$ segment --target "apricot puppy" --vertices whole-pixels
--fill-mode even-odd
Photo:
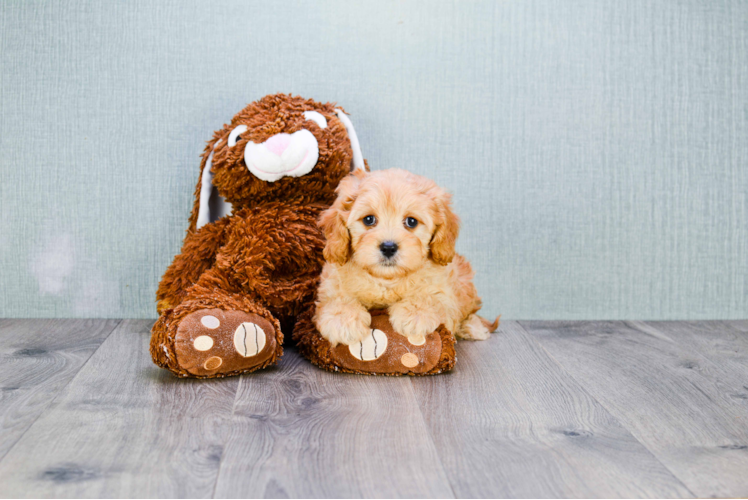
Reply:
[[[338,197],[332,206],[321,214],[320,223],[326,237],[324,256],[327,261],[322,272],[314,322],[321,335],[334,345],[340,343],[348,345],[361,341],[371,333],[369,309],[387,309],[392,327],[417,345],[422,343],[424,337],[443,324],[460,339],[485,340],[498,327],[498,318],[492,323],[476,315],[482,304],[472,281],[474,274],[469,263],[461,256],[455,254],[455,243],[459,230],[459,220],[451,208],[451,196],[429,179],[398,169],[370,172],[358,171],[343,179],[337,189]]]

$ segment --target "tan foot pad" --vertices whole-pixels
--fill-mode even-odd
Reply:
[[[416,339],[409,339],[397,333],[392,329],[386,312],[372,311],[372,334],[361,342],[349,346],[340,344],[330,349],[330,360],[344,371],[352,371],[360,373],[387,374],[425,374],[434,370],[441,359],[443,346],[442,337],[438,331],[433,332],[424,337]]]
[[[203,309],[185,316],[180,323],[175,338],[174,346],[179,366],[191,374],[199,376],[209,376],[224,373],[245,371],[262,364],[272,356],[276,348],[276,333],[270,322],[258,315],[241,311],[225,311],[218,309]]]

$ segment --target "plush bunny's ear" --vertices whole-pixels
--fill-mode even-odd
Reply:
[[[213,183],[212,163],[213,151],[211,151],[202,172],[201,181],[201,186],[199,198],[199,207],[196,225],[196,230],[205,225],[231,213],[233,208],[231,204],[224,199],[218,192]],[[220,140],[213,146],[214,151],[221,141]]]
[[[358,169],[365,170],[364,162],[358,138],[352,123],[346,114],[340,109],[336,109],[336,113],[338,117],[344,125],[347,131],[353,153],[351,171]]]

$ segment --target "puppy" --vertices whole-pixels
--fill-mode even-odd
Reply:
[[[451,210],[451,196],[429,179],[398,169],[370,172],[358,171],[345,178],[337,188],[338,197],[332,206],[321,214],[319,223],[326,236],[324,255],[326,262],[322,272],[314,321],[321,335],[334,345],[340,343],[348,345],[361,341],[371,333],[369,309],[387,309],[393,329],[418,344],[442,323],[460,339],[484,340],[498,327],[499,317],[492,324],[476,314],[482,304],[472,281],[474,274],[469,263],[461,256],[455,254],[455,243],[459,230],[459,219]]]

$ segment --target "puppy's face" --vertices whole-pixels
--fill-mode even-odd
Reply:
[[[321,216],[321,223],[327,238],[325,256],[327,260],[341,264],[351,261],[374,276],[382,278],[395,278],[402,277],[420,268],[430,259],[441,265],[449,264],[454,255],[454,244],[457,237],[459,222],[450,205],[450,196],[430,180],[404,171],[394,169],[369,173],[359,172],[344,179],[338,190],[338,197],[334,205]]]

